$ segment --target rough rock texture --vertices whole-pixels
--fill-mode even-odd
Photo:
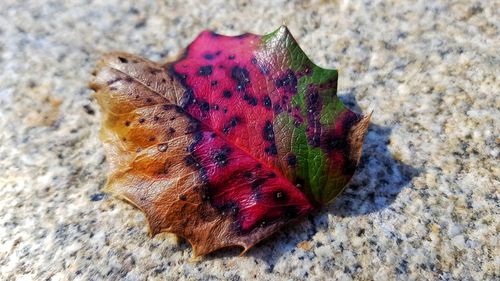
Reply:
[[[494,1],[466,1],[435,3],[429,1],[393,2],[323,1],[260,1],[244,2],[212,1],[208,6],[192,1],[162,3],[158,1],[104,1],[92,3],[85,1],[31,1],[5,0],[0,3],[0,251],[0,280],[125,279],[129,280],[226,279],[327,279],[427,279],[492,280],[500,276],[499,242],[500,210],[498,201],[500,133],[499,37],[498,6]],[[349,107],[365,112],[374,111],[359,169],[345,193],[319,212],[287,227],[240,258],[237,250],[222,250],[199,261],[190,261],[191,249],[184,241],[177,242],[166,234],[148,238],[145,217],[130,205],[101,193],[107,165],[98,136],[100,114],[87,86],[91,71],[102,52],[122,50],[160,61],[177,53],[203,29],[210,28],[225,34],[238,34],[245,31],[262,34],[273,30],[285,21],[313,62],[325,67],[339,69],[339,96]]]

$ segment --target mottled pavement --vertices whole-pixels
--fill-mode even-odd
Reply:
[[[38,1],[2,0],[0,7],[0,280],[91,280],[114,279],[137,280],[217,279],[240,280],[310,279],[367,280],[498,280],[500,275],[499,240],[499,169],[500,130],[499,39],[498,2],[492,1],[336,1],[213,1],[206,5],[196,1],[116,1]],[[352,108],[364,112],[374,111],[365,143],[361,166],[344,194],[320,211],[282,230],[240,257],[237,249],[222,250],[199,261],[190,261],[191,250],[188,244],[165,234],[149,239],[144,215],[130,205],[100,192],[105,181],[106,163],[98,136],[100,113],[86,85],[100,53],[121,49],[159,62],[176,54],[202,30],[208,28],[231,36],[246,31],[262,34],[273,30],[284,21],[311,59],[321,66],[339,69],[339,97]]]

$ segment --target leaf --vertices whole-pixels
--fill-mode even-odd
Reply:
[[[310,61],[284,26],[264,37],[248,33],[233,37],[220,35],[209,31],[202,32],[186,49],[178,60],[161,65],[132,55],[118,52],[105,55],[98,64],[91,86],[104,113],[101,134],[110,168],[106,189],[122,197],[142,210],[146,214],[151,235],[163,232],[171,232],[183,237],[191,243],[195,256],[204,255],[220,248],[238,245],[244,248],[244,252],[288,222],[310,212],[338,195],[352,176],[360,158],[361,146],[370,119],[348,110],[336,96],[337,71],[320,68]]]

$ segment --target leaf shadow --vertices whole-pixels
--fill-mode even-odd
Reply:
[[[394,158],[389,149],[392,128],[371,123],[364,142],[362,156],[357,170],[346,189],[334,201],[304,218],[286,226],[248,251],[247,255],[252,256],[257,264],[261,262],[267,264],[266,272],[272,272],[275,265],[281,257],[286,259],[287,255],[295,253],[298,244],[303,241],[309,241],[319,230],[328,228],[328,214],[343,217],[359,216],[377,212],[389,207],[394,201],[403,188],[408,187],[414,177],[418,175],[421,171]],[[339,96],[346,106],[357,112],[362,112],[351,92]],[[239,254],[239,248],[219,251],[208,256],[207,259],[213,259],[233,256]],[[321,245],[309,245],[316,248]]]
[[[417,176],[422,172],[422,168],[416,168],[402,162],[394,157],[389,148],[392,129],[390,126],[386,126],[370,123],[368,131],[364,142],[362,155],[356,172],[344,192],[339,195],[331,204],[325,206],[324,210],[333,215],[344,217],[364,215],[382,210],[390,206],[404,187],[408,187],[412,179]],[[352,92],[339,96],[347,107],[357,112],[361,112]]]

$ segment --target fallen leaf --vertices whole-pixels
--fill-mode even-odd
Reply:
[[[194,256],[204,255],[220,248],[240,245],[244,252],[285,224],[330,201],[341,192],[352,176],[360,158],[362,142],[369,123],[369,116],[364,117],[349,110],[336,96],[337,71],[321,68],[312,63],[302,51],[285,26],[267,35],[261,36],[248,33],[233,37],[220,35],[209,31],[202,32],[186,49],[180,58],[172,62],[160,64],[129,54],[118,52],[107,54],[99,62],[91,85],[103,112],[101,135],[110,167],[110,172],[106,188],[141,209],[147,217],[150,233],[171,232],[187,239],[193,247]]]

